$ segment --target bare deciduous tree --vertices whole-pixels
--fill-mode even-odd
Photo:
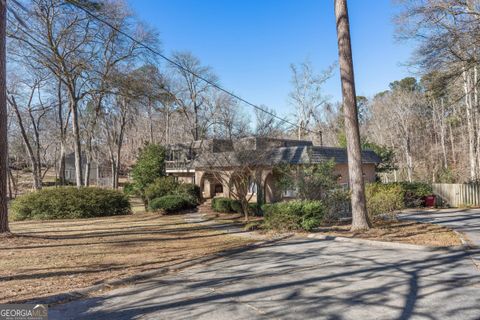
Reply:
[[[172,67],[177,79],[174,93],[176,101],[186,118],[190,126],[193,140],[199,140],[206,132],[201,132],[201,128],[205,127],[204,123],[206,119],[202,117],[202,111],[204,111],[206,102],[211,92],[212,86],[208,83],[197,77],[196,75],[200,76],[212,83],[218,82],[217,76],[213,73],[209,67],[202,66],[200,61],[190,53],[174,53],[173,60],[182,68],[176,67]]]
[[[297,138],[302,140],[311,126],[313,121],[319,121],[322,113],[321,107],[327,104],[328,98],[322,94],[322,87],[329,78],[331,77],[334,66],[331,66],[320,74],[316,74],[310,61],[307,60],[298,66],[293,64],[290,66],[292,73],[292,77],[291,81],[293,88],[289,95],[291,104],[295,107],[296,111],[295,115],[298,127]]]

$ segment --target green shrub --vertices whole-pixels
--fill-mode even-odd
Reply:
[[[13,201],[11,205],[12,215],[12,220],[18,220],[37,219],[41,220],[52,219],[66,219],[87,218],[131,214],[130,204],[126,195],[118,191],[91,187],[87,188],[62,187],[60,188],[47,188],[20,196]]]
[[[151,183],[146,186],[144,193],[146,199],[149,202],[154,199],[169,195],[175,194],[179,185],[175,180],[174,177],[169,176],[165,177],[161,177],[156,179]]]
[[[131,195],[129,196],[135,195],[136,192],[134,184],[127,182],[126,182],[123,187],[123,192],[127,195]]]
[[[165,150],[162,146],[155,144],[147,144],[140,152],[137,158],[137,160],[132,170],[132,177],[135,189],[146,203],[146,199],[144,193],[147,186],[155,181],[156,179],[165,175],[165,166],[164,162],[165,158]]]
[[[242,213],[242,205],[240,201],[238,200],[230,199],[230,211],[238,213]]]
[[[374,183],[366,185],[366,192],[367,210],[370,217],[373,218],[380,214],[385,214],[392,213],[399,210],[405,208],[404,199],[405,192],[400,184],[390,184]]]
[[[195,207],[196,203],[192,202],[193,198],[187,195],[167,195],[162,197],[156,198],[150,201],[149,208],[154,211],[163,210],[167,213],[173,213],[188,209]]]
[[[342,189],[333,189],[328,192],[323,202],[326,208],[326,214],[325,212],[324,222],[333,222],[338,221],[342,218],[346,218],[351,217],[350,200],[350,194],[348,190]]]
[[[242,213],[242,209],[241,202],[238,200],[223,197],[219,197],[217,198],[213,198],[212,201],[212,207],[213,211],[217,212],[226,213],[231,213],[235,212],[238,213]]]
[[[259,204],[255,202],[256,203],[249,203],[249,214],[255,216],[263,216],[263,213],[262,208]]]
[[[195,198],[197,203],[201,203],[200,202],[202,198],[201,192],[201,188],[198,186],[194,184],[190,183],[182,183],[177,186],[176,193],[179,194],[186,194],[194,198]]]
[[[213,198],[212,201],[212,209],[216,212],[222,212],[224,213],[233,212],[231,205],[231,199],[222,197],[217,197],[219,198]]]
[[[367,184],[366,188],[367,208],[370,216],[374,217],[379,214],[390,213],[401,210],[405,208],[411,208],[423,206],[424,202],[424,197],[432,194],[433,191],[431,185],[423,182],[399,182],[397,183],[391,183],[383,184],[381,183]]]
[[[423,206],[424,202],[424,197],[433,194],[432,186],[429,184],[421,182],[400,182],[399,184],[404,192],[404,203],[405,207],[410,208],[418,207]]]
[[[321,201],[311,200],[296,200],[294,201],[277,203],[273,204],[263,205],[262,209],[264,213],[264,225],[266,229],[282,231],[303,230],[310,231],[317,227],[322,223],[326,210],[325,206]]]

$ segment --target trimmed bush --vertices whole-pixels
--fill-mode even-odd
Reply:
[[[153,182],[146,186],[145,191],[145,196],[148,202],[154,199],[162,197],[167,195],[171,195],[175,194],[179,185],[175,180],[174,177],[169,176],[167,177],[161,177],[154,180]]]
[[[212,207],[213,211],[223,213],[231,213],[235,212],[238,213],[242,213],[242,207],[240,201],[228,198],[223,197],[219,197],[217,198],[213,198],[212,201]]]
[[[404,197],[405,193],[401,185],[397,184],[391,184],[373,183],[366,185],[366,192],[367,210],[370,217],[374,218],[380,214],[385,214],[392,213],[396,211],[401,210],[405,207],[404,202]]]
[[[326,210],[325,206],[321,201],[311,200],[297,200],[293,201],[264,205],[262,207],[264,214],[264,225],[266,229],[282,231],[288,231],[301,230],[310,231],[317,227],[322,223]]]
[[[216,212],[221,212],[226,213],[233,212],[232,208],[231,207],[231,199],[222,197],[217,197],[219,198],[213,198],[212,201],[212,209]]]
[[[198,186],[194,184],[190,183],[182,183],[177,186],[176,193],[179,194],[185,194],[190,196],[195,199],[197,203],[201,203],[200,202],[202,198],[201,192],[201,188]]]
[[[12,220],[19,220],[36,219],[40,220],[55,219],[67,219],[88,218],[131,214],[131,208],[127,195],[119,191],[91,187],[87,188],[62,187],[60,188],[47,188],[20,196],[13,201],[11,205],[12,215]]]
[[[149,208],[154,211],[163,210],[167,213],[175,213],[183,210],[188,209],[195,207],[196,203],[192,202],[193,201],[192,197],[185,195],[167,195],[162,197],[156,198],[150,201]]]

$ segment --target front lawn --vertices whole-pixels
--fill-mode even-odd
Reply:
[[[153,213],[139,213],[134,215],[75,220],[32,221],[12,222],[11,227],[14,236],[0,239],[0,303],[19,301],[52,295],[100,283],[106,280],[124,278],[141,272],[154,270],[210,254],[244,245],[250,240],[226,235],[209,227],[185,222],[183,216],[163,216]]]

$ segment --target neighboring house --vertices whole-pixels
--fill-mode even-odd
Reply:
[[[254,196],[252,201],[256,201],[256,194],[262,194],[266,203],[279,201],[285,198],[295,197],[295,191],[280,192],[275,186],[274,167],[283,164],[290,164],[299,166],[318,163],[331,160],[335,161],[334,173],[338,176],[338,184],[348,185],[348,161],[346,149],[340,148],[314,146],[311,141],[267,138],[253,138],[240,139],[235,141],[217,139],[196,141],[190,145],[175,145],[168,148],[166,160],[166,174],[176,177],[179,181],[197,184],[201,189],[204,198],[211,198],[215,196],[222,196],[229,197],[232,184],[226,181],[234,172],[246,167],[253,168],[252,183],[249,190]],[[376,167],[381,161],[374,151],[362,151],[364,178],[366,182],[374,182],[376,178]],[[227,179],[218,179],[219,175]],[[260,187],[262,192],[258,192]]]
[[[111,185],[111,168],[109,164],[105,162],[100,163],[96,160],[92,160],[91,164],[90,173],[90,177],[89,181],[90,185],[102,186],[106,186]],[[71,153],[66,155],[65,164],[65,178],[67,182],[74,183],[76,182],[75,157],[75,153]],[[85,172],[85,167],[87,162],[85,154],[82,154],[83,175]]]

